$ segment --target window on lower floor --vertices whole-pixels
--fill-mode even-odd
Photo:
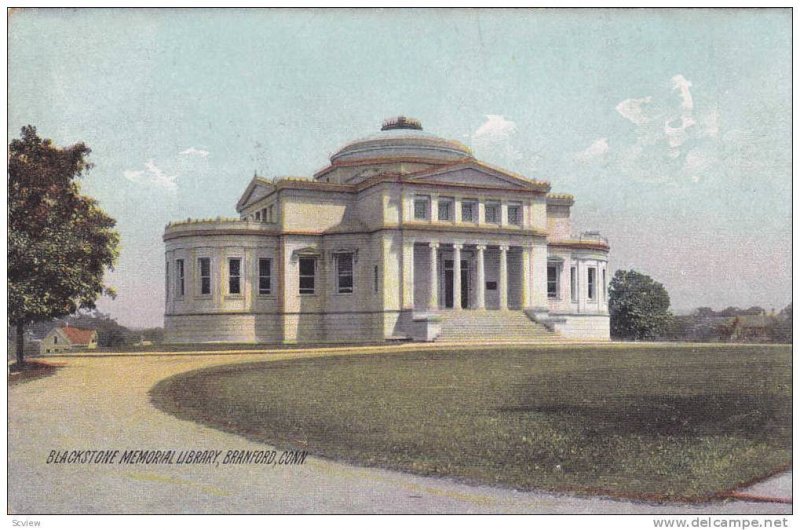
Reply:
[[[374,292],[378,294],[379,288],[379,269],[378,265],[375,265],[373,270],[373,274]]]
[[[591,267],[588,268],[587,289],[587,296],[589,300],[594,300],[596,295],[596,268]]]
[[[500,203],[487,202],[485,206],[485,217],[486,223],[499,224],[500,222]]]
[[[547,294],[548,298],[558,298],[558,267],[555,265],[548,265],[547,270]]]
[[[570,297],[573,302],[577,300],[577,274],[576,267],[570,267]]]
[[[336,255],[336,285],[337,293],[342,294],[346,294],[353,293],[354,274],[353,267],[354,262],[352,253],[341,253]]]
[[[229,282],[229,294],[241,294],[241,284],[242,262],[242,258],[229,258],[228,262]]]
[[[185,278],[184,259],[177,259],[175,263],[176,275],[176,291],[175,293],[177,298],[183,297],[185,293]]]
[[[315,294],[316,258],[312,257],[301,257],[299,260],[299,294]]]
[[[267,295],[271,294],[271,258],[259,258],[258,267],[258,293],[261,295]]]
[[[199,279],[200,295],[207,295],[211,294],[211,267],[210,258],[205,257],[203,258],[198,258]]]
[[[255,221],[261,221],[261,211],[257,211],[255,214]]]

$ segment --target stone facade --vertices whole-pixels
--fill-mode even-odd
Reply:
[[[568,338],[607,340],[609,336],[607,305],[607,241],[592,231],[573,237],[570,220],[571,196],[549,194],[551,184],[521,176],[476,160],[466,146],[425,133],[414,119],[400,118],[386,122],[381,133],[350,143],[331,157],[331,164],[308,179],[254,177],[237,205],[238,218],[176,222],[166,226],[166,299],[165,326],[167,341],[179,343],[208,342],[285,343],[378,342],[401,338],[435,339],[435,324],[425,325],[429,315],[444,311],[522,311]]]

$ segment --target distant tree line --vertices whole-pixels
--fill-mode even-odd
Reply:
[[[698,308],[688,315],[675,316],[663,336],[664,340],[700,342],[733,342],[792,343],[792,304],[790,303],[779,312],[767,311],[757,305],[746,309],[730,307],[717,311],[707,307]]]

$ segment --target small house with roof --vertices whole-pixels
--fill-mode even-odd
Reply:
[[[97,330],[74,327],[68,325],[55,327],[49,331],[41,341],[40,346],[40,353],[44,354],[78,350],[93,349],[97,348],[98,341]]]

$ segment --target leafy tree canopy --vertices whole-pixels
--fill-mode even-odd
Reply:
[[[616,338],[638,340],[652,340],[664,334],[671,322],[672,316],[669,310],[670,304],[669,296],[663,285],[655,281],[650,277],[633,270],[628,271],[618,270],[615,274],[609,286],[609,304],[611,335]]]
[[[8,186],[8,319],[20,332],[25,324],[69,315],[79,308],[94,308],[96,299],[103,293],[113,295],[113,291],[103,284],[105,269],[112,268],[118,253],[119,236],[114,229],[115,221],[99,208],[96,200],[81,194],[77,179],[92,167],[87,158],[91,151],[83,142],[63,148],[53,145],[52,140],[40,138],[33,126],[25,126],[20,137],[9,144]],[[18,339],[18,360],[22,362],[21,343]]]

